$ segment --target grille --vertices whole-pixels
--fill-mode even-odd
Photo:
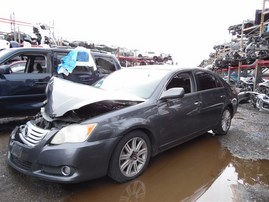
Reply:
[[[33,147],[39,143],[42,139],[49,131],[38,127],[34,125],[31,121],[29,121],[24,125],[20,126],[19,135],[22,141],[22,142],[31,147]]]
[[[20,159],[11,154],[11,159],[13,162],[13,163],[22,168],[26,170],[30,170],[30,169],[32,165],[33,164],[27,161],[23,161]]]

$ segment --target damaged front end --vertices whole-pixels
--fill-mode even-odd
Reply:
[[[87,109],[96,107],[104,106],[106,108],[112,108],[108,110],[118,109],[114,106],[121,106],[119,108],[129,106],[145,101],[145,99],[130,94],[115,92],[111,92],[90,86],[69,81],[55,77],[53,77],[48,84],[46,91],[47,98],[47,102],[44,108],[44,113],[51,118],[55,118],[63,116],[66,113],[73,110],[77,110],[81,108]],[[89,115],[89,118],[93,117],[95,115]],[[97,110],[90,110],[91,112]],[[99,115],[101,113],[96,113]]]
[[[90,86],[73,82],[55,77],[53,77],[48,84],[46,91],[47,97],[46,104],[36,116],[25,124],[18,128],[18,133],[21,141],[31,147],[36,145],[44,136],[52,130],[59,130],[72,124],[79,124],[89,119],[122,109],[128,107],[138,104],[144,101],[144,99],[131,95],[107,92],[107,91]]]
[[[104,176],[107,172],[107,167],[109,160],[104,158],[111,154],[112,145],[118,142],[119,137],[108,138],[107,136],[102,139],[97,141],[86,141],[95,133],[99,135],[102,130],[102,135],[111,133],[101,129],[103,125],[99,123],[103,121],[108,117],[102,117],[102,115],[111,113],[143,102],[143,99],[127,95],[122,95],[114,93],[109,93],[103,90],[89,86],[75,83],[57,78],[53,78],[49,83],[47,89],[47,101],[45,107],[40,110],[42,111],[24,125],[18,126],[12,131],[9,142],[9,146],[7,160],[10,166],[23,173],[39,177],[48,180],[59,182],[77,182],[86,179],[91,179]]]
[[[85,106],[80,107],[80,108],[68,111],[61,116],[57,117],[52,117],[50,116],[46,113],[44,108],[41,109],[41,113],[37,114],[33,119],[33,120],[38,127],[45,129],[57,128],[61,128],[67,125],[75,123],[80,123],[88,119],[102,115],[111,112],[125,108],[139,103],[141,102],[137,101],[117,101],[111,100],[107,101],[100,101],[96,103],[89,104]]]

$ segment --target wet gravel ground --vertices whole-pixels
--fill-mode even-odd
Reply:
[[[251,179],[246,183],[236,185],[232,185],[237,197],[232,200],[235,201],[265,201],[269,201],[269,165],[269,137],[269,112],[262,112],[257,109],[253,108],[249,103],[239,105],[238,111],[233,119],[231,129],[228,135],[216,137],[223,146],[228,149],[237,162],[239,167],[247,167],[255,162],[258,175],[253,177],[253,174],[243,173],[247,176],[249,175]],[[6,154],[8,138],[8,135],[15,125],[18,125],[25,122],[26,119],[12,120],[0,122],[0,202],[9,201],[68,201],[69,197],[74,193],[74,186],[79,187],[83,185],[64,185],[42,181],[36,178],[30,177],[22,174],[9,167],[6,162]],[[89,184],[96,185],[101,184],[105,180],[105,186],[111,185],[113,187],[123,185],[116,185],[109,179],[105,178],[105,179],[94,180]],[[262,183],[259,182],[259,178],[263,178]],[[252,167],[248,171],[253,173]]]
[[[269,160],[269,112],[260,111],[251,105],[247,103],[248,104],[241,104],[233,120],[231,128],[233,134],[230,134],[226,136],[218,137],[223,146],[228,148],[229,151],[236,157],[244,159],[259,160]]]
[[[233,156],[247,161],[251,164],[252,162],[261,161],[267,161],[268,163],[269,157],[269,112],[260,111],[256,108],[254,108],[250,103],[246,103],[240,105],[236,114],[232,122],[231,130],[228,135],[219,137],[219,140],[223,146],[227,148]],[[234,187],[240,195],[240,201],[269,201],[269,184],[262,185],[253,183],[254,184],[243,184],[239,186]],[[269,182],[269,167],[267,173],[263,173]]]

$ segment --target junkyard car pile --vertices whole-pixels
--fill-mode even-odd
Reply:
[[[267,80],[257,85],[257,89],[254,91],[247,91],[239,93],[239,97],[243,97],[244,100],[249,100],[252,105],[260,110],[264,111],[269,112],[269,80]]]
[[[214,60],[214,68],[226,68],[229,66],[238,66],[239,62],[244,65],[245,64],[252,64],[257,59],[269,59],[269,32],[267,31],[260,35],[260,30],[256,27],[261,23],[258,18],[254,21],[250,20],[244,21],[244,24],[233,25],[228,28],[229,31],[234,37],[231,42],[226,43],[214,46],[215,53],[211,53],[210,55]],[[267,13],[267,19],[269,17]]]
[[[226,82],[213,72],[200,68],[181,68],[169,65],[130,67],[115,72],[100,80],[92,86],[73,82],[65,79],[53,76],[50,80],[46,89],[47,100],[46,104],[36,116],[25,124],[15,128],[11,134],[8,152],[8,163],[17,170],[23,173],[48,180],[67,183],[83,181],[108,175],[117,182],[124,182],[136,178],[145,171],[151,157],[161,152],[205,133],[210,130],[217,134],[223,135],[227,134],[233,117],[237,109],[237,96]]]
[[[269,94],[268,78],[269,78],[268,72],[269,66],[269,27],[268,25],[264,27],[264,31],[261,35],[259,27],[260,29],[261,11],[256,9],[256,17],[255,21],[249,20],[244,21],[243,24],[233,25],[228,28],[229,32],[234,36],[231,42],[213,46],[215,52],[210,54],[210,59],[200,64],[205,67],[205,66],[209,69],[217,72],[223,75],[225,80],[232,86],[240,90],[239,97],[239,102],[243,101],[247,101],[253,104],[253,106],[261,110],[269,112],[268,98]],[[268,13],[264,16],[266,21],[269,19]],[[230,70],[230,75],[227,74]],[[240,74],[238,77],[238,70]]]
[[[230,77],[230,82],[229,82],[231,86],[235,86],[237,85],[239,87],[240,91],[238,94],[238,102],[241,103],[250,102],[253,106],[253,107],[257,108],[262,111],[266,111],[269,112],[269,80],[264,80],[256,85],[256,87],[254,90],[254,77],[242,77],[239,82],[238,84],[236,80],[234,84],[232,81]]]

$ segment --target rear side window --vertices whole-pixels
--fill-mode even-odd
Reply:
[[[40,55],[38,56],[32,56],[30,59],[29,67],[27,72],[30,73],[46,73],[47,71],[47,64],[46,60],[47,61],[45,56]]]
[[[200,71],[199,71],[195,73],[197,84],[197,90],[200,91],[210,89],[221,87],[222,87],[222,85],[218,79],[213,75],[209,73]]]
[[[108,57],[104,57],[94,56],[95,58],[96,65],[99,72],[105,74],[109,74],[115,71],[116,69],[116,68],[113,58]]]

